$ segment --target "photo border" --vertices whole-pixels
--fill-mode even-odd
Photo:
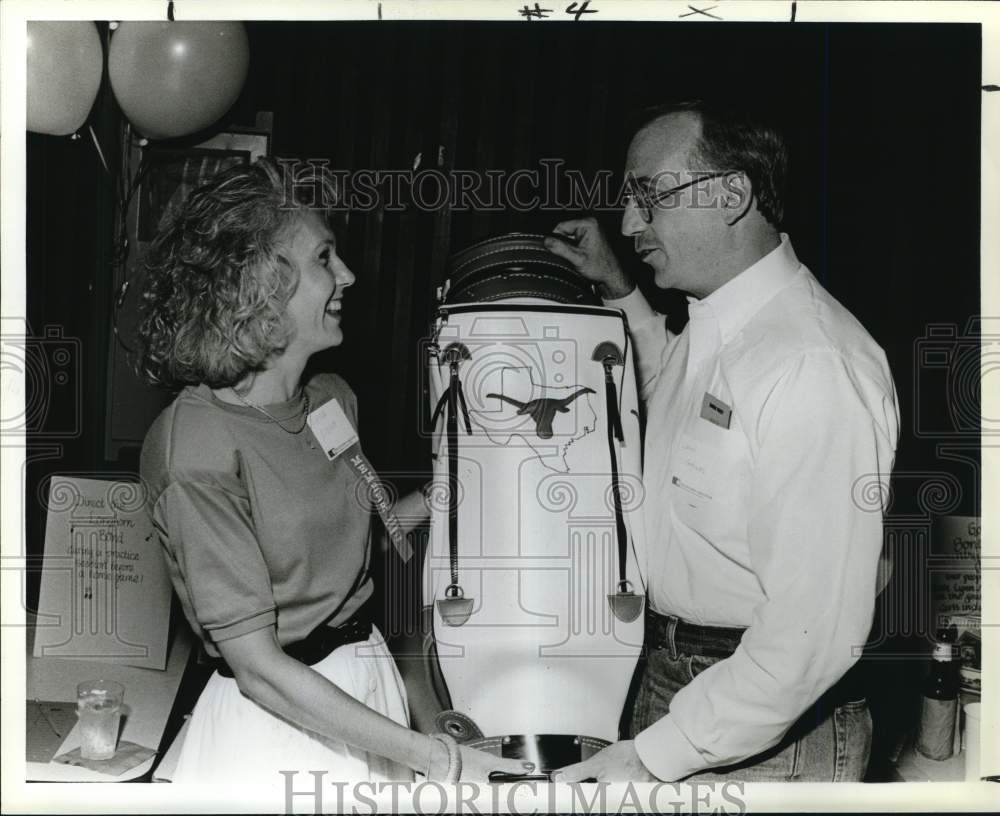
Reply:
[[[25,457],[24,439],[4,438],[2,460],[3,549],[1,574],[3,585],[2,649],[8,657],[3,668],[3,812],[221,812],[273,810],[278,804],[251,785],[239,790],[205,790],[146,785],[25,784],[23,755],[24,623],[21,595],[25,557],[20,550],[24,527],[20,477]],[[983,36],[981,290],[983,314],[1000,314],[1000,276],[982,271],[1000,269],[1000,235],[985,225],[1000,223],[1000,94],[986,89],[1000,87],[1000,6],[976,2],[842,2],[838,0],[758,3],[715,1],[728,22],[980,22]],[[4,0],[0,5],[0,74],[4,79],[0,123],[2,240],[0,255],[3,276],[0,315],[16,320],[25,314],[25,138],[25,21],[29,19],[165,19],[167,2],[84,0]],[[746,804],[754,810],[790,811],[809,810],[931,811],[984,810],[993,807],[998,788],[985,783],[899,783],[850,785],[747,785]],[[334,4],[309,0],[293,3],[263,0],[212,2],[180,1],[172,5],[175,19],[299,20],[513,20],[520,3],[507,0],[426,3],[352,0]],[[984,665],[984,723],[1000,724],[1000,702],[997,698],[1000,601],[995,569],[984,571],[983,615]],[[690,4],[668,0],[593,0],[592,5],[602,10],[601,20],[638,20],[703,25],[714,24],[698,15],[682,18]],[[983,502],[983,561],[994,565],[1000,557],[997,507]],[[983,445],[982,495],[1000,495],[1000,447]],[[982,391],[982,416],[1000,417],[1000,394]],[[9,405],[23,405],[24,386],[4,380],[3,400]],[[1000,756],[985,751],[983,765],[1000,763]],[[311,813],[307,801],[296,805]]]

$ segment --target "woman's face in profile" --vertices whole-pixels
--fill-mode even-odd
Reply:
[[[335,236],[317,212],[305,210],[290,229],[282,250],[298,274],[298,284],[286,307],[286,314],[293,328],[293,337],[286,351],[308,355],[339,344],[344,340],[341,325],[341,309],[344,290],[355,282],[355,276],[336,253]]]

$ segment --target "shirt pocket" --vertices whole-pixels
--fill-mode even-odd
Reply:
[[[671,499],[675,508],[682,516],[702,518],[707,514],[736,511],[744,500],[748,486],[746,458],[739,443],[738,434],[710,426],[682,432],[670,464],[670,480]]]

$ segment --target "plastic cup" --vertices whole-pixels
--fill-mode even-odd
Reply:
[[[963,708],[965,719],[964,745],[965,753],[965,781],[980,781],[980,731],[981,703],[967,703]]]
[[[113,757],[116,750],[124,692],[124,687],[115,681],[95,680],[81,683],[77,685],[77,712],[79,723],[81,742],[81,756],[86,759],[103,760]]]

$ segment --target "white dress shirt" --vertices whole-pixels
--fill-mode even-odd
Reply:
[[[647,416],[644,467],[646,497],[636,535],[645,537],[648,593],[653,610],[701,625],[748,627],[735,654],[707,669],[673,698],[669,714],[638,735],[634,745],[647,768],[662,780],[675,780],[706,768],[738,762],[775,745],[794,722],[854,664],[867,638],[873,617],[884,505],[898,434],[898,410],[893,382],[884,354],[858,321],[838,303],[798,260],[785,234],[779,247],[703,300],[691,300],[689,324],[675,337],[638,291],[607,304],[625,309],[631,328]]]

